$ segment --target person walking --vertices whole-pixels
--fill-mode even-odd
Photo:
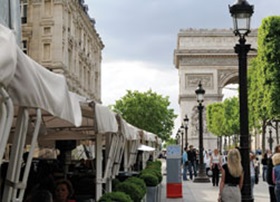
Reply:
[[[212,172],[211,170],[210,167],[210,161],[211,157],[207,151],[205,151],[204,158],[204,160],[206,171],[207,176],[210,177],[213,175],[211,174]],[[208,172],[210,171],[211,171],[211,172]]]
[[[186,181],[188,180],[187,177],[188,161],[187,147],[185,147],[183,152],[182,159],[183,173],[183,180]]]
[[[267,181],[267,170],[268,156],[268,152],[266,151],[263,155],[261,162],[262,166],[262,177],[264,182]]]
[[[272,158],[273,164],[274,165],[273,170],[273,181],[275,185],[275,191],[276,201],[279,202],[280,202],[280,153],[275,154]]]
[[[251,184],[251,190],[252,196],[254,196],[253,192],[255,183],[255,174],[256,176],[255,169],[255,154],[251,152],[250,155],[250,168]]]
[[[222,167],[221,172],[222,170],[222,174],[220,186],[218,200],[220,202],[224,201],[227,202],[241,202],[241,191],[243,183],[243,169],[241,163],[241,157],[238,149],[233,149],[229,151],[227,161]]]
[[[272,177],[273,169],[274,166],[273,165],[272,159],[275,154],[280,153],[280,145],[276,145],[274,149],[274,153],[269,157],[267,163],[268,161],[267,166],[267,180],[269,192],[270,198],[270,202],[276,202],[275,189],[275,185],[273,181],[273,175]]]
[[[188,160],[188,168],[191,181],[193,178],[193,172],[195,177],[197,176],[196,161],[196,152],[194,148],[193,149],[193,145],[190,145],[189,148],[188,152],[187,150]]]
[[[213,154],[211,156],[210,163],[210,167],[212,171],[212,182],[213,186],[218,186],[219,184],[219,179],[220,171],[222,164],[222,159],[220,153],[219,155],[219,151],[216,147],[216,149],[214,149]]]

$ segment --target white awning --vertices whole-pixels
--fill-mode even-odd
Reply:
[[[122,123],[121,128],[122,132],[128,140],[136,140],[140,137],[138,137],[139,129],[128,123],[123,119],[121,119],[121,125]]]
[[[97,129],[99,133],[117,133],[118,129],[118,124],[115,115],[115,113],[111,111],[108,107],[100,105],[101,104],[96,103],[95,106],[96,117],[97,125]]]
[[[143,151],[154,151],[155,149],[155,148],[145,145],[141,144],[138,148],[138,150]]]
[[[54,73],[48,70],[23,53],[21,49],[16,44],[13,32],[9,29],[0,24],[0,53],[1,51],[0,60],[0,84],[3,84],[6,88],[12,100],[15,105],[42,109],[59,118],[66,120],[76,126],[80,126],[82,121],[80,105],[80,101],[85,101],[85,98],[69,92],[65,77],[61,74]]]

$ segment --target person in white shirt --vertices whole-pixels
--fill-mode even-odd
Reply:
[[[220,153],[219,155],[219,151],[216,147],[213,152],[211,156],[210,163],[210,167],[212,171],[213,175],[212,176],[212,182],[213,186],[219,186],[219,178],[220,170],[222,166],[222,159]]]

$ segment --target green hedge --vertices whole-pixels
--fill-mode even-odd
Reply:
[[[123,182],[119,184],[116,188],[117,191],[123,192],[130,196],[131,199],[135,202],[141,202],[142,198],[144,197],[143,192],[140,187],[140,186],[134,183],[130,182],[126,180],[126,181]]]
[[[161,161],[153,161],[155,162],[148,161],[147,164],[146,168],[140,172],[140,176],[139,177],[145,181],[147,187],[148,186],[156,186],[160,183],[161,183],[163,177],[161,172],[161,168],[162,164]]]
[[[154,174],[149,172],[143,172],[142,174],[141,172],[140,178],[144,180],[146,185],[146,186],[150,187],[151,186],[157,186],[159,183],[158,177]]]
[[[146,192],[146,185],[144,180],[140,178],[136,177],[131,177],[126,180],[125,181],[133,183],[140,187],[140,188],[142,192],[142,198],[145,196]]]
[[[133,201],[130,197],[130,196],[123,192],[108,192],[110,193],[106,193],[97,201],[100,202],[117,202],[115,201],[120,202],[133,202]]]

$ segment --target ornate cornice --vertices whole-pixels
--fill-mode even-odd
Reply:
[[[221,55],[219,56],[211,56],[199,55],[197,56],[180,56],[179,59],[179,66],[220,66],[237,66],[238,64],[237,56],[236,55],[228,56]]]

